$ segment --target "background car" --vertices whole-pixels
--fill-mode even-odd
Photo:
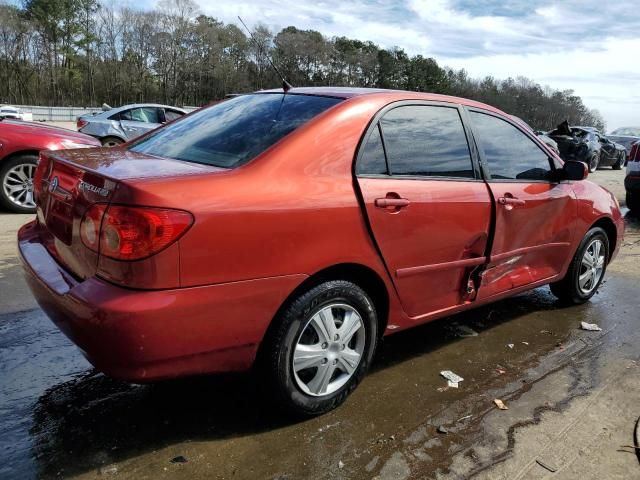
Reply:
[[[611,166],[615,169],[620,169],[625,161],[625,152],[624,147],[611,142],[594,127],[570,126],[567,121],[564,121],[548,134],[551,138],[557,142],[561,158],[566,161],[571,160],[581,161],[587,165],[590,172],[594,172],[600,166]]]
[[[558,298],[573,304],[585,303],[596,291],[620,245],[625,224],[613,194],[585,179],[587,167],[581,162],[562,162],[528,129],[495,108],[469,100],[422,93],[348,88],[314,87],[264,91],[235,97],[158,129],[121,148],[42,153],[36,174],[37,218],[18,232],[19,249],[32,291],[42,308],[100,371],[129,381],[146,382],[171,377],[257,368],[259,378],[278,405],[305,415],[318,415],[340,405],[366,375],[381,336],[547,284]]]
[[[632,145],[636,142],[640,141],[640,127],[622,127],[613,131],[607,135],[607,138],[612,141],[620,144],[624,146],[627,152],[627,157],[629,157],[631,150]]]
[[[35,204],[33,196],[33,178],[40,151],[79,148],[100,146],[100,142],[92,137],[71,130],[35,123],[0,118],[0,205],[8,210],[19,213],[28,213],[35,212]]]
[[[636,216],[640,216],[640,140],[631,145],[629,159],[627,165],[625,181],[626,199],[627,206]]]
[[[599,166],[610,166],[615,170],[620,170],[625,163],[626,162],[627,154],[626,148],[621,144],[612,141],[602,134],[600,133],[595,133],[601,146],[599,161]]]
[[[12,106],[8,105],[4,105],[0,107],[0,118],[8,118],[21,120],[28,121],[32,120],[32,112],[26,112],[19,108]]]
[[[155,104],[133,104],[106,110],[96,114],[86,114],[79,117],[77,121],[77,127],[78,131],[92,136],[100,140],[103,146],[115,146],[137,137],[166,123],[179,118],[188,112],[177,107]]]

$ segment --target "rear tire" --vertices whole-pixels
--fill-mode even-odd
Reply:
[[[621,154],[620,154],[617,161],[612,165],[612,169],[615,170],[620,170],[622,167],[624,163],[626,155],[627,154],[623,153]]]
[[[103,147],[112,147],[120,145],[124,143],[125,142],[121,139],[116,137],[105,137],[100,139],[101,142]]]
[[[550,285],[551,292],[561,301],[571,304],[582,304],[589,300],[597,291],[604,277],[609,256],[609,242],[605,231],[599,227],[594,227],[585,235],[574,256],[567,272],[563,279]]]
[[[596,152],[597,153],[593,153],[588,162],[588,168],[590,173],[592,173],[596,171],[599,165],[600,161],[600,155]]]
[[[35,172],[39,156],[31,154],[24,154],[5,160],[0,163],[0,205],[10,211],[17,213],[34,213],[36,209],[33,197],[33,176]]]
[[[376,310],[372,301],[365,291],[355,284],[344,280],[336,280],[323,283],[303,293],[287,305],[276,320],[275,327],[266,338],[260,366],[264,385],[277,405],[298,416],[311,417],[327,412],[342,404],[358,385],[368,370],[376,348],[378,338]]]

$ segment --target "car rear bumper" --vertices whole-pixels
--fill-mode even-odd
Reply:
[[[73,278],[57,263],[40,242],[33,222],[22,227],[18,234],[18,245],[28,284],[40,306],[65,335],[79,347],[87,358],[96,368],[113,377],[135,382],[143,382],[187,375],[246,370],[252,366],[259,345],[269,324],[290,292],[305,279],[306,275],[292,275],[181,289],[145,291],[122,288],[95,277],[80,281]]]

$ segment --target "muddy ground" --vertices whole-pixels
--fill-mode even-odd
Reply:
[[[371,372],[347,402],[335,412],[299,423],[264,408],[249,375],[190,379],[140,387],[111,380],[94,371],[78,351],[38,309],[24,283],[15,250],[15,231],[31,217],[0,212],[0,479],[113,477],[143,479],[181,478],[288,479],[310,478],[389,479],[458,478],[525,479],[534,478],[625,479],[640,478],[640,463],[632,448],[635,422],[640,415],[640,313],[640,223],[627,213],[627,236],[618,257],[608,270],[606,282],[591,302],[578,307],[561,307],[546,287],[386,338]],[[613,190],[623,204],[623,172],[604,169],[589,177]],[[438,372],[448,368],[465,378],[458,389],[448,388]],[[601,325],[603,332],[588,332],[577,329],[582,320]],[[510,410],[497,410],[492,400],[501,398]]]

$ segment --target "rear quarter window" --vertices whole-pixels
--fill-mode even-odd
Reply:
[[[252,94],[239,96],[204,109],[167,126],[133,144],[129,149],[137,152],[226,168],[238,167],[248,162],[287,135],[314,117],[334,106],[342,100],[330,97],[290,94]]]

